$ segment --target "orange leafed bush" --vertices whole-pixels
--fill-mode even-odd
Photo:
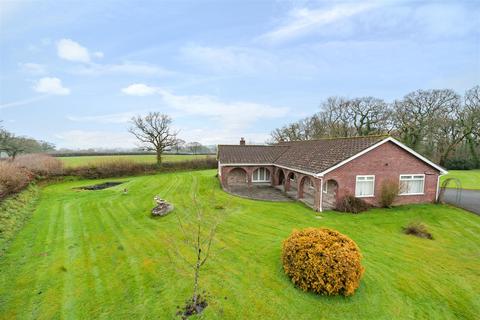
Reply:
[[[322,294],[331,295],[343,295],[347,296],[352,295],[359,285],[364,269],[361,265],[361,254],[355,242],[348,237],[334,230],[318,228],[307,228],[303,230],[294,230],[292,234],[283,242],[282,259],[285,272],[291,279],[295,285],[305,291],[311,291]]]
[[[0,199],[1,199],[9,195],[20,191],[27,186],[33,179],[33,174],[28,170],[24,168],[21,168],[10,162],[6,161],[0,161]]]
[[[61,175],[63,172],[63,163],[58,159],[49,155],[45,154],[26,154],[15,157],[14,163],[19,167],[23,167],[39,175],[48,176]]]

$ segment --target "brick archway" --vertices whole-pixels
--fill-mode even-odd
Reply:
[[[338,182],[334,179],[330,179],[324,182],[324,189],[322,190],[323,194],[322,207],[325,209],[333,209],[336,207],[338,190]]]
[[[284,170],[280,168],[276,168],[274,178],[275,176],[274,182],[274,186],[278,186],[283,185],[284,187],[286,180],[286,176]]]
[[[285,188],[284,188],[286,192],[290,191],[292,187],[292,182],[293,184],[293,188],[297,188],[295,181],[297,177],[296,178],[296,173],[292,171],[286,171],[285,177],[286,176],[285,184]]]
[[[228,187],[237,186],[247,186],[249,181],[248,176],[248,172],[245,168],[241,167],[234,167],[230,168],[225,172],[226,176],[225,178],[225,182]]]
[[[305,194],[308,194],[315,198],[315,186],[314,182],[310,176],[305,175],[300,178],[298,186],[298,198],[300,199],[304,198]],[[313,185],[313,190],[312,188]]]

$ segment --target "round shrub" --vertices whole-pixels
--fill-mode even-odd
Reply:
[[[282,259],[285,272],[291,279],[295,285],[305,291],[311,291],[322,294],[331,295],[352,295],[359,285],[364,269],[361,265],[361,255],[358,247],[355,242],[348,237],[334,230],[319,228],[307,228],[303,230],[294,230],[290,237],[283,241]]]

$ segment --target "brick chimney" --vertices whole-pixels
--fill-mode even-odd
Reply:
[[[244,137],[241,137],[240,141],[240,145],[243,146],[246,144],[245,141]]]

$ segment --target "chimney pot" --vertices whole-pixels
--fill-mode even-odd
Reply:
[[[241,137],[240,141],[240,145],[242,145],[242,146],[246,144],[245,141],[244,137]]]

